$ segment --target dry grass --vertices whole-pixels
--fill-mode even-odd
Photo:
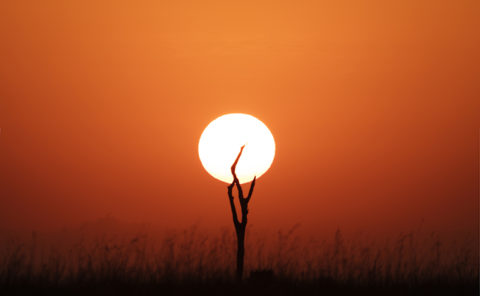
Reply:
[[[101,286],[130,287],[193,284],[214,285],[232,284],[235,261],[235,242],[232,229],[224,230],[216,235],[208,235],[194,227],[184,231],[170,233],[161,237],[154,237],[143,234],[127,237],[120,237],[106,234],[92,238],[85,238],[69,243],[47,243],[35,234],[26,242],[12,239],[2,242],[0,253],[0,286],[7,290],[17,287],[68,287]],[[396,238],[380,242],[346,240],[339,229],[331,240],[320,241],[302,238],[297,234],[296,227],[270,235],[252,233],[247,238],[246,273],[260,269],[275,274],[271,281],[286,282],[298,288],[302,286],[329,287],[372,287],[376,288],[437,286],[462,287],[473,293],[478,290],[478,255],[474,238],[465,238],[463,242],[442,243],[435,234],[419,236],[414,233],[400,234]]]

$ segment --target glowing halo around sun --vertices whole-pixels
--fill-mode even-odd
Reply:
[[[200,138],[198,151],[201,162],[206,171],[215,178],[224,182],[229,183],[233,182],[233,177],[231,173],[231,167],[237,156],[242,146],[245,145],[242,155],[236,167],[236,173],[240,183],[244,183],[252,181],[255,176],[258,178],[264,174],[270,167],[273,161],[275,154],[275,142],[272,134],[265,124],[251,115],[238,113],[234,113],[221,116],[211,122],[204,130]]]

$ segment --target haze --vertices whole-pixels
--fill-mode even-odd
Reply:
[[[366,4],[338,1],[329,6],[312,1],[231,4],[223,1],[182,1],[130,3],[126,0],[107,3],[70,1],[5,1],[0,4],[0,228],[7,230],[53,230],[76,225],[110,215],[124,221],[153,223],[158,229],[180,228],[199,223],[208,228],[231,227],[225,185],[209,176],[202,167],[197,152],[198,139],[207,124],[224,113],[245,113],[255,115],[270,128],[278,146],[273,166],[258,182],[250,207],[249,223],[255,227],[273,230],[298,223],[310,234],[332,233],[338,228],[348,231],[397,233],[423,227],[436,232],[455,234],[474,231],[478,217],[478,152],[480,117],[479,2],[401,1],[398,5],[380,0]]]

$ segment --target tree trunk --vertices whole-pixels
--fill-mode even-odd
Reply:
[[[240,229],[236,229],[237,239],[237,265],[236,276],[238,281],[241,281],[243,276],[244,258],[245,248],[244,250],[245,234],[245,228],[241,224],[239,228]]]

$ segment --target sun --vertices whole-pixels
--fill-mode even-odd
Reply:
[[[200,137],[198,150],[201,163],[208,173],[217,179],[227,183],[232,183],[233,179],[230,169],[238,154],[242,146],[245,145],[242,155],[236,167],[236,173],[240,183],[244,183],[252,181],[255,176],[258,178],[264,174],[270,167],[273,161],[275,154],[275,142],[272,134],[265,124],[253,116],[247,114],[237,113],[232,113],[220,116],[211,122],[205,129]]]

